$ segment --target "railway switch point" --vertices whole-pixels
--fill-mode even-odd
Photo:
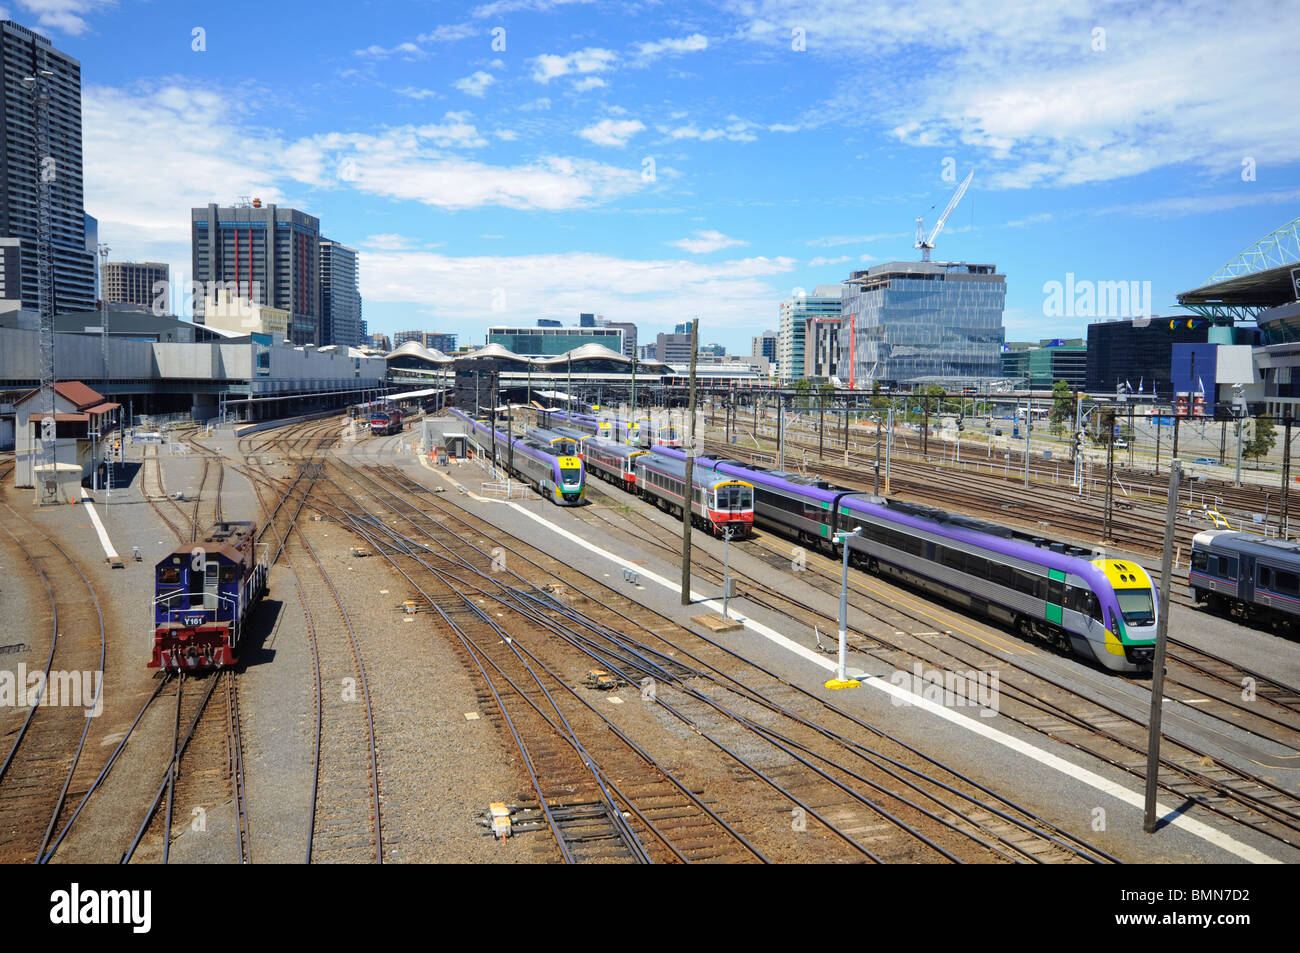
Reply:
[[[510,812],[507,806],[502,802],[494,802],[489,805],[489,810],[492,834],[498,839],[503,840],[512,834]]]

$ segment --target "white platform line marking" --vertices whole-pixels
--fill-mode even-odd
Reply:
[[[102,546],[109,561],[114,561],[120,558],[113,546],[109,537],[95,509],[90,495],[86,488],[81,488],[82,505],[88,511],[94,527],[99,537]]]
[[[1145,796],[1036,746],[929,700],[905,688],[875,677],[862,678],[862,685],[883,692],[1034,760],[1043,765],[1140,810],[1145,808]],[[1278,860],[1204,823],[1180,814],[1170,817],[1172,810],[1158,800],[1157,817],[1170,818],[1168,822],[1251,863],[1281,863]],[[573,543],[625,568],[635,569],[642,579],[652,581],[680,595],[681,585],[612,553],[511,501],[507,505]],[[795,655],[830,672],[838,671],[838,663],[794,641],[756,620],[742,619],[744,626]],[[692,590],[690,598],[722,614],[721,601],[704,598]]]

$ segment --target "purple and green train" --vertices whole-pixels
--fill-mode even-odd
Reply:
[[[899,502],[839,487],[818,478],[773,471],[738,461],[696,456],[694,466],[746,480],[754,485],[756,525],[788,535],[806,545],[839,555],[836,534],[861,528],[860,535],[849,538],[850,558],[858,567],[908,584],[971,612],[1066,648],[1115,672],[1150,671],[1154,652],[1159,607],[1156,587],[1144,569],[1134,562],[1039,537],[1023,531],[921,505]],[[656,445],[654,452],[681,459],[684,451]]]

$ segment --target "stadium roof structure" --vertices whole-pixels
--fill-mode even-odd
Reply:
[[[1300,218],[1296,218],[1265,236],[1241,252],[1216,272],[1207,285],[1177,295],[1180,306],[1210,319],[1223,322],[1257,319],[1262,312],[1295,301],[1300,295],[1296,273],[1300,273]]]

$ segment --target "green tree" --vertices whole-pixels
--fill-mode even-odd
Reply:
[[[1257,463],[1272,450],[1276,441],[1275,427],[1271,415],[1260,415],[1254,422],[1253,434],[1243,450],[1243,456],[1256,458]]]
[[[876,410],[887,408],[889,405],[889,400],[882,393],[882,387],[879,380],[874,380],[872,387],[872,395],[868,402],[871,409]]]
[[[806,378],[801,378],[794,384],[794,389],[800,401],[806,409],[808,405],[808,397],[812,390],[812,382]]]
[[[820,383],[818,388],[820,405],[824,406],[830,403],[835,392],[835,386],[828,381]]]
[[[1063,429],[1065,422],[1072,420],[1074,400],[1067,382],[1062,380],[1055,383],[1053,387],[1053,401],[1049,416],[1049,424],[1053,433],[1059,435]]]

